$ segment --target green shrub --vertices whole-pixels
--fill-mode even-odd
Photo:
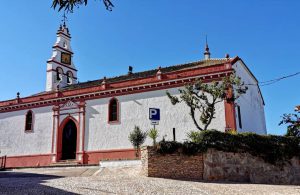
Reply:
[[[237,130],[235,129],[229,129],[229,130],[225,132],[227,133],[236,135],[237,134]]]
[[[156,144],[156,140],[158,136],[158,130],[154,128],[150,129],[150,131],[148,132],[148,136],[153,140],[153,146],[157,145]]]
[[[129,140],[132,144],[136,150],[136,156],[138,156],[138,151],[141,145],[144,143],[147,136],[147,132],[142,132],[140,128],[137,126],[135,126],[133,131],[130,133],[128,138]]]
[[[201,132],[199,131],[191,131],[187,133],[187,137],[189,138],[191,142],[199,143],[201,140]]]
[[[190,142],[184,142],[182,145],[182,150],[183,154],[188,155],[194,155],[198,153],[202,153],[206,151],[207,151],[207,149],[205,145],[200,143]]]
[[[159,143],[156,149],[157,151],[158,152],[162,154],[171,154],[177,151],[178,151],[179,147],[180,149],[182,144],[178,142],[174,141],[166,141],[164,140],[160,142]]]
[[[211,131],[203,131],[199,133],[195,133],[189,137],[192,141],[194,138],[194,142],[186,142],[182,143],[174,142],[160,142],[158,148],[158,152],[165,154],[168,153],[168,154],[172,153],[176,151],[180,151],[187,155],[193,155],[197,153],[206,152],[208,148],[212,148],[220,151],[237,153],[238,152],[243,153],[247,152],[255,156],[259,157],[263,159],[267,162],[273,164],[278,163],[282,163],[287,160],[291,159],[294,156],[300,157],[300,138],[294,137],[289,137],[269,135],[267,136],[250,133],[230,134],[213,130]]]

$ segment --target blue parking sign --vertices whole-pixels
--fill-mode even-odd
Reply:
[[[152,120],[158,120],[156,121],[160,120],[160,109],[156,108],[149,108],[149,119]]]

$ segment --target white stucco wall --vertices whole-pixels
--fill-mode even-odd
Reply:
[[[245,95],[244,93],[235,103],[240,106],[242,126],[242,128],[239,127],[239,122],[237,108],[236,106],[236,118],[237,128],[238,132],[254,132],[260,134],[267,134],[266,126],[264,109],[263,100],[258,87],[256,81],[251,74],[244,65],[242,61],[238,61],[232,66],[236,71],[237,76],[241,77],[245,84],[252,84],[247,86],[249,87]]]
[[[108,103],[111,98],[107,98],[87,101],[86,108],[86,125],[85,146],[85,150],[91,151],[98,150],[108,149],[131,148],[132,146],[128,140],[128,136],[136,124],[143,130],[146,131],[153,127],[150,123],[149,119],[149,108],[160,108],[161,119],[160,124],[156,127],[159,131],[160,136],[157,141],[161,140],[163,135],[167,135],[166,140],[173,140],[172,128],[176,128],[176,140],[179,141],[187,140],[186,133],[192,130],[197,130],[190,116],[188,107],[183,103],[173,106],[166,95],[166,90],[161,90],[157,91],[147,92],[136,94],[115,97],[118,99],[120,106],[120,123],[116,124],[108,124]],[[223,131],[225,130],[225,118],[224,103],[219,103],[216,108],[216,118],[214,119],[209,127]],[[171,94],[178,94],[178,88],[168,89]],[[148,137],[145,144],[152,144],[152,140]]]
[[[189,108],[183,103],[173,106],[166,94],[166,90],[157,90],[148,92],[119,96],[115,97],[119,100],[120,122],[115,124],[108,123],[108,106],[111,98],[105,98],[86,101],[85,145],[85,151],[93,151],[109,149],[114,149],[131,148],[132,146],[128,139],[128,135],[133,129],[135,125],[139,126],[143,131],[147,131],[154,126],[150,125],[149,115],[149,108],[159,108],[161,112],[161,120],[157,128],[160,136],[157,141],[161,140],[162,136],[166,135],[166,140],[173,140],[173,128],[176,128],[176,141],[183,141],[187,138],[186,134],[192,130],[197,130],[189,114]],[[25,116],[28,110],[0,113],[0,130],[1,140],[0,145],[1,155],[7,155],[11,156],[16,155],[47,154],[51,153],[53,122],[53,115],[52,106],[32,109],[34,116],[34,131],[29,133],[25,133]],[[237,128],[238,132],[255,132],[261,134],[266,134],[265,118],[263,101],[255,80],[241,61],[239,61],[233,66],[237,74],[247,84],[254,84],[249,86],[247,93],[238,99],[236,103],[241,109],[242,128],[239,128],[239,122],[237,112],[236,115]],[[216,105],[216,117],[208,128],[224,131],[226,126],[224,104],[223,102]],[[61,111],[60,124],[65,117],[70,115],[79,120],[77,109]],[[172,95],[179,95],[178,88],[168,89]],[[152,144],[152,140],[148,137],[145,144]]]
[[[16,111],[14,112],[0,113],[0,133],[1,139],[0,146],[1,156],[4,155],[12,156],[25,155],[43,154],[47,154],[51,153],[52,131],[52,127],[53,123],[52,118],[53,113],[52,111],[52,107],[43,107],[41,108],[32,109],[34,115],[33,132],[25,132],[25,117],[28,110]]]

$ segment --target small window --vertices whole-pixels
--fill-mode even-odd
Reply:
[[[110,100],[109,107],[109,122],[118,122],[119,119],[118,114],[119,116],[118,110],[119,112],[118,105],[118,100],[114,98]]]
[[[241,130],[242,128],[242,122],[241,115],[240,106],[237,106],[238,115],[239,127]]]
[[[26,115],[25,127],[25,131],[33,131],[33,113],[32,111],[28,111]]]
[[[68,71],[67,74],[67,82],[68,84],[72,84],[72,80],[73,76],[72,72]]]
[[[58,67],[57,69],[56,67],[56,79],[57,81],[61,81],[62,79],[63,70],[62,69]]]

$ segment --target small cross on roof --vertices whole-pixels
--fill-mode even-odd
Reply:
[[[64,26],[66,26],[66,21],[68,21],[67,17],[65,13],[65,11],[62,17],[64,19],[60,20],[62,21]]]

